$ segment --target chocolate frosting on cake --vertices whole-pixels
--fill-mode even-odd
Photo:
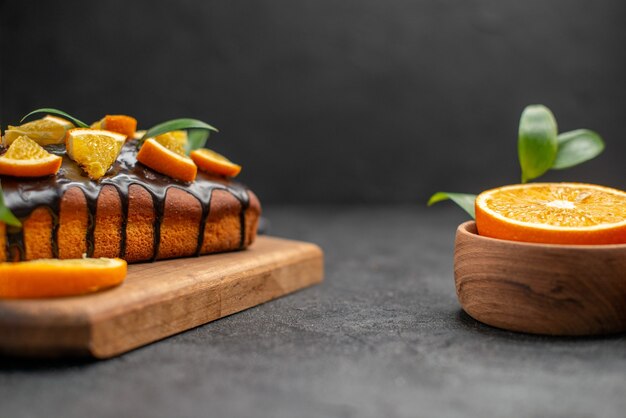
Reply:
[[[209,214],[212,192],[217,189],[227,191],[241,203],[240,217],[241,227],[240,249],[244,246],[246,239],[245,217],[250,201],[247,187],[225,178],[211,176],[200,171],[194,182],[186,183],[161,174],[137,162],[137,140],[131,140],[124,145],[116,161],[104,177],[97,181],[89,179],[78,165],[66,155],[64,146],[46,146],[47,151],[63,157],[63,163],[58,173],[53,176],[38,178],[18,178],[6,176],[0,176],[6,204],[16,216],[23,221],[35,208],[43,206],[49,209],[53,220],[53,227],[51,235],[52,257],[58,257],[58,241],[57,236],[59,225],[60,203],[65,191],[76,186],[82,191],[86,199],[89,217],[86,239],[87,243],[87,256],[92,257],[94,249],[94,236],[97,201],[103,187],[107,185],[114,186],[120,197],[122,212],[122,226],[120,248],[120,257],[124,256],[126,248],[126,232],[129,201],[129,188],[132,184],[141,186],[152,196],[154,213],[153,260],[157,258],[161,237],[160,230],[164,215],[165,202],[167,191],[171,188],[183,190],[197,199],[202,209],[196,248],[196,255],[200,254],[203,242],[205,225]],[[17,250],[20,260],[25,258],[23,230],[19,228],[7,227],[7,256]]]

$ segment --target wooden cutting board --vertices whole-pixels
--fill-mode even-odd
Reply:
[[[12,355],[48,357],[71,356],[92,356],[98,358],[107,358],[257,305],[323,281],[323,252],[315,244],[262,236],[248,249],[243,251],[130,265],[127,278],[121,286],[94,294],[74,297],[36,300],[0,300],[0,353]]]

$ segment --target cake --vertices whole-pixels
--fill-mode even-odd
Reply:
[[[47,151],[63,157],[62,165],[56,174],[43,177],[29,178],[0,175],[5,204],[22,222],[22,229],[0,223],[0,261],[32,260],[42,258],[120,257],[129,262],[138,262],[199,255],[243,249],[250,245],[255,239],[261,208],[259,200],[251,190],[227,177],[199,171],[194,182],[185,182],[160,173],[137,161],[138,140],[134,139],[123,144],[119,155],[103,177],[97,180],[90,179],[75,161],[69,158],[63,145],[46,146]]]

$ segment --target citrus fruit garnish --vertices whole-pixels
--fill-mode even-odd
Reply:
[[[12,143],[9,148],[0,158],[0,174],[21,177],[37,177],[55,174],[60,168],[62,161],[62,157],[50,153],[34,141],[26,136],[18,136]]]
[[[508,240],[543,243],[564,244],[613,244],[626,243],[626,192],[602,186],[577,183],[532,183],[501,187],[483,192],[476,199],[475,203],[477,228],[480,235]]]
[[[212,150],[203,148],[195,150],[190,153],[190,158],[195,162],[199,169],[210,173],[232,177],[237,176],[241,170],[241,166],[232,162],[220,154]]]
[[[102,129],[107,130],[125,135],[129,139],[133,139],[135,135],[137,124],[137,120],[131,116],[123,115],[107,115],[99,121],[95,122],[91,125],[91,129]]]
[[[0,298],[18,299],[23,298],[37,298],[66,296],[83,294],[114,286],[123,282],[127,272],[127,262],[118,258],[86,258],[84,259],[44,259],[21,262],[0,262]]]
[[[8,126],[3,138],[3,146],[10,146],[19,136],[26,136],[41,145],[46,145],[63,143],[67,130],[75,127],[71,122],[59,117],[49,115],[44,118],[32,121],[19,126]]]
[[[154,138],[147,138],[141,147],[137,155],[137,160],[143,164],[158,172],[169,176],[173,178],[188,182],[194,181],[197,173],[197,168],[194,162],[183,154],[173,151],[166,146],[160,143]]]
[[[172,131],[156,136],[155,139],[157,142],[164,146],[168,149],[182,156],[186,156],[185,149],[188,139],[186,131],[182,130],[175,130],[177,131]]]
[[[82,128],[68,130],[66,138],[66,147],[68,155],[83,168],[90,178],[97,180],[104,175],[115,161],[121,150],[125,142],[126,135],[106,130],[99,130]]]

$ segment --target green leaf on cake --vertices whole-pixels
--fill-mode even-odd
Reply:
[[[211,131],[218,132],[216,128],[200,120],[188,118],[181,118],[167,121],[159,124],[147,130],[140,140],[138,145],[141,145],[147,138],[151,138],[169,132],[180,130],[188,130],[188,140],[186,152],[188,153],[193,150],[204,147]]]
[[[464,210],[475,220],[475,203],[476,195],[472,194],[457,193],[441,192],[437,192],[431,196],[427,204],[429,207],[436,203],[446,200],[451,200]]]
[[[80,120],[74,117],[63,111],[57,109],[51,108],[40,108],[35,110],[34,110],[29,113],[20,120],[20,124],[26,119],[32,115],[44,113],[45,114],[55,115],[63,118],[68,120],[78,127],[85,128],[91,127]]]
[[[199,149],[204,147],[209,137],[209,130],[193,129],[188,132],[187,143],[185,149],[186,153],[188,154],[195,149]]]
[[[0,183],[0,221],[5,223],[5,224],[17,227],[21,227],[22,225],[20,221],[11,211],[6,205],[4,200],[4,196],[1,185]]]

